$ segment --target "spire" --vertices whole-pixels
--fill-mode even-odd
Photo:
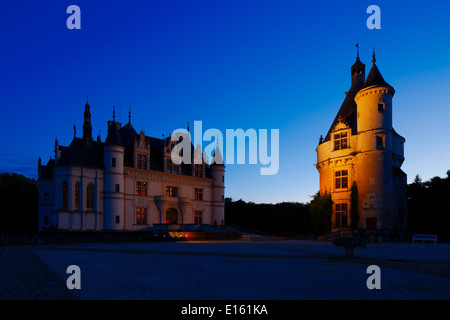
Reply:
[[[91,119],[90,106],[87,99],[87,101],[85,105],[84,119],[83,130],[83,140],[92,140],[92,130]]]
[[[387,86],[392,88],[384,79],[376,64],[375,65],[376,60],[375,53],[375,49],[373,49],[373,61],[372,59],[373,64],[370,70],[366,80],[362,88],[362,89],[367,88],[373,86]]]
[[[364,64],[360,61],[359,54],[359,43],[356,44],[357,51],[357,55],[355,63],[352,65],[351,70],[351,78],[352,86],[357,85],[361,85],[364,83],[365,77],[365,64]]]
[[[216,139],[216,147],[214,151],[213,157],[211,161],[211,166],[224,166],[224,163],[223,158],[220,151],[219,144],[219,136],[217,136]]]

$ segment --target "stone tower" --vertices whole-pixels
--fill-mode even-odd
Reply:
[[[213,179],[214,179],[212,187],[212,225],[225,225],[224,216],[224,209],[225,175],[225,166],[223,163],[223,158],[221,154],[219,146],[217,145],[214,153],[211,165],[211,174]]]
[[[363,229],[391,230],[406,229],[406,175],[400,168],[404,160],[404,145],[405,139],[394,130],[392,116],[392,99],[395,93],[394,88],[385,81],[377,66],[374,52],[371,69],[365,79],[365,66],[359,59],[359,53],[355,64],[351,67],[352,84],[340,109],[325,139],[321,139],[317,148],[317,168],[320,174],[320,191],[331,193],[334,204],[332,220],[332,230],[336,230],[350,227],[351,220],[350,215],[351,207],[350,203],[351,187],[355,181],[358,188],[358,228]]]
[[[124,229],[124,179],[123,175],[124,159],[124,149],[120,136],[118,128],[119,124],[114,121],[108,121],[108,134],[104,145],[103,154],[103,158],[105,170],[104,172],[103,199],[104,210],[103,229],[108,230],[120,230]]]

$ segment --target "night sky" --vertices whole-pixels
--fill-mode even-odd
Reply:
[[[0,13],[0,100],[2,124],[0,128],[0,172],[16,172],[37,179],[37,161],[40,156],[45,164],[53,154],[55,137],[65,147],[73,140],[73,125],[76,125],[78,138],[82,135],[84,105],[89,94],[94,138],[100,133],[102,140],[106,138],[107,121],[112,119],[112,106],[116,106],[117,120],[126,124],[130,105],[133,128],[154,137],[168,136],[174,129],[186,127],[186,122],[203,121],[203,129],[216,128],[225,133],[225,129],[280,129],[280,163],[278,175],[260,176],[261,165],[226,165],[226,197],[256,202],[309,201],[319,188],[319,175],[315,167],[317,147],[320,135],[325,136],[350,86],[350,68],[356,57],[355,43],[359,43],[361,61],[366,64],[366,76],[371,66],[373,46],[376,50],[377,64],[386,81],[397,90],[393,101],[393,121],[395,130],[406,138],[404,170],[410,183],[418,173],[424,180],[437,175],[442,177],[450,167],[450,124],[450,1],[337,1],[251,0],[69,1],[48,1],[2,1]],[[368,30],[366,8],[373,3],[381,7],[381,30]],[[69,30],[66,25],[68,5],[78,5],[81,9],[81,30]]]

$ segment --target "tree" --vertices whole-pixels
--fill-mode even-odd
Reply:
[[[350,203],[350,208],[351,228],[353,229],[357,229],[360,216],[359,217],[358,197],[358,188],[356,182],[354,180],[351,188]]]
[[[333,203],[331,195],[326,192],[321,196],[320,191],[318,191],[313,197],[313,199],[310,204],[311,217],[311,221],[313,225],[316,237],[331,232],[331,222]]]
[[[413,183],[410,183],[407,187],[408,211],[408,228],[415,233],[423,233],[438,234],[438,241],[446,242],[450,241],[450,232],[448,227],[450,224],[450,201],[449,197],[450,191],[450,177],[447,170],[445,179],[438,176],[430,178],[428,181],[422,181],[417,175]]]
[[[35,179],[31,179],[19,174],[11,173],[0,174],[0,230],[36,230],[38,222],[38,191],[37,182]]]
[[[292,235],[311,234],[310,216],[309,205],[295,202],[285,202],[274,204],[246,202],[242,200],[234,201],[229,198],[225,198],[225,220],[227,225],[233,225],[246,228],[265,233],[288,234]]]

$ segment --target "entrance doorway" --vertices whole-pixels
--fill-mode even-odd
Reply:
[[[377,228],[377,219],[375,218],[367,218],[367,229],[370,230],[376,230]]]
[[[168,209],[166,212],[166,224],[178,224],[178,214],[177,210],[173,209]]]

